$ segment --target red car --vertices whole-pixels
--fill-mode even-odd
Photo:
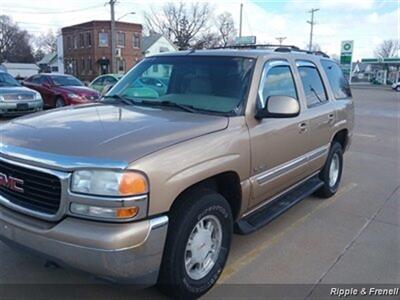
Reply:
[[[81,81],[74,77],[69,75],[55,74],[38,74],[30,77],[23,82],[23,85],[39,92],[43,99],[44,107],[60,107],[68,105],[74,105],[88,103],[98,101],[100,98],[100,93],[85,86]]]

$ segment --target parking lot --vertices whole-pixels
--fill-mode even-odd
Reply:
[[[350,150],[345,156],[345,165],[341,187],[336,196],[326,200],[309,197],[264,228],[248,236],[234,236],[233,245],[227,265],[219,281],[220,285],[204,298],[227,296],[246,297],[246,294],[237,294],[237,289],[229,289],[225,287],[240,285],[286,284],[303,285],[302,295],[296,294],[299,298],[314,297],[319,284],[370,284],[400,284],[400,138],[400,94],[386,88],[368,87],[354,87],[353,92],[356,105],[356,125],[354,139]],[[0,284],[4,287],[8,287],[12,284],[95,284],[99,282],[85,274],[71,270],[44,267],[44,261],[28,254],[16,252],[0,242]],[[152,298],[162,297],[155,288],[135,292],[120,286],[105,285],[99,286],[95,289],[91,289],[92,294],[85,294],[86,298],[131,299],[136,295]],[[59,298],[53,295],[52,299]]]

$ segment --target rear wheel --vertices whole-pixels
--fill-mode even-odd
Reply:
[[[319,196],[326,198],[333,196],[337,191],[340,184],[343,166],[343,150],[341,144],[337,142],[334,142],[331,147],[328,156],[326,163],[319,176],[324,183],[324,185],[315,193]]]
[[[171,211],[169,229],[158,283],[160,290],[172,298],[187,299],[198,298],[209,290],[215,283],[219,277],[225,265],[229,252],[233,228],[233,220],[231,211],[228,203],[221,195],[209,190],[199,190],[183,197],[180,205]]]
[[[399,92],[400,92],[400,86],[399,84],[396,88],[396,91]]]

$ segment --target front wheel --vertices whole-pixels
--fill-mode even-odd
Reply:
[[[230,247],[233,228],[233,219],[229,204],[220,194],[207,190],[199,190],[182,198],[180,204],[171,213],[167,239],[158,284],[161,291],[171,297],[179,299],[192,299],[197,298],[206,293],[215,283],[221,274],[227,259]]]
[[[328,156],[326,163],[319,176],[322,181],[323,181],[324,185],[315,193],[319,196],[324,198],[328,198],[334,195],[337,191],[340,184],[343,166],[343,151],[342,147],[340,143],[334,142],[331,147]]]
[[[66,106],[65,101],[61,98],[57,98],[56,102],[55,103],[55,107],[58,108]]]

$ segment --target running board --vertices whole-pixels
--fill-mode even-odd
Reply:
[[[247,216],[241,219],[235,223],[235,233],[242,234],[249,234],[266,225],[284,212],[305,198],[312,194],[324,184],[316,175],[287,193],[281,196]]]

